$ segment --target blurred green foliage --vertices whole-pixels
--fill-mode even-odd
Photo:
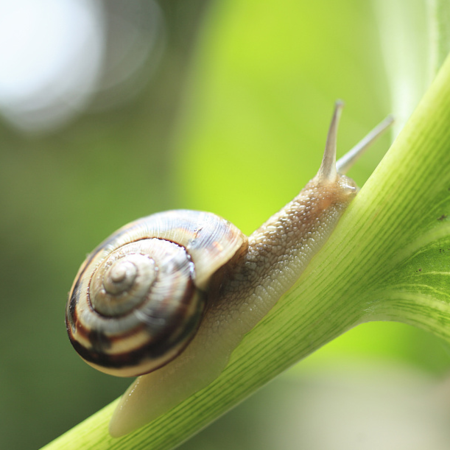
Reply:
[[[95,113],[87,111],[77,121],[50,135],[24,135],[0,124],[0,233],[1,239],[0,268],[1,304],[0,327],[0,449],[39,448],[121,394],[130,381],[102,375],[84,364],[72,350],[64,329],[64,310],[67,293],[78,268],[87,253],[113,231],[131,220],[161,210],[182,207],[216,212],[249,233],[292,198],[315,173],[321,157],[334,100],[341,97],[347,103],[339,134],[339,154],[343,154],[389,112],[389,98],[378,41],[377,23],[370,3],[355,0],[258,2],[183,0],[183,14],[179,13],[181,1],[161,2],[167,22],[169,44],[160,66],[142,94],[118,110]],[[367,324],[354,329],[296,367],[295,372],[326,365],[345,356],[371,356],[377,359],[399,360],[439,376],[450,368],[449,355],[436,338],[408,326],[392,324]],[[385,136],[350,174],[362,186],[387,148],[389,139]]]
[[[252,2],[216,2],[213,7],[200,40],[193,70],[190,97],[177,147],[183,149],[178,166],[178,178],[183,181],[184,202],[195,208],[205,208],[223,215],[249,233],[294,196],[315,173],[320,162],[335,98],[343,98],[346,103],[339,134],[339,152],[340,156],[352,146],[389,111],[389,101],[377,38],[375,19],[368,3],[353,1],[330,3],[326,1],[310,2],[258,2],[258,7]],[[352,173],[360,184],[368,177],[387,146],[387,137]]]

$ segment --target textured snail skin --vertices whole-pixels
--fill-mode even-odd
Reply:
[[[206,311],[196,335],[183,353],[159,370],[138,378],[124,394],[110,422],[110,435],[117,437],[135,430],[154,419],[214,380],[226,366],[231,353],[245,334],[250,330],[265,316],[278,300],[297,280],[313,256],[325,242],[335,227],[340,217],[356,194],[357,190],[355,182],[339,173],[334,181],[324,180],[319,177],[312,179],[295,199],[272,217],[249,237],[247,250],[226,274],[216,295]]]

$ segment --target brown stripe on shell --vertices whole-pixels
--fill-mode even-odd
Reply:
[[[168,311],[177,309],[177,300],[172,297],[176,295],[183,296],[185,287],[192,275],[192,265],[183,248],[170,242],[157,239],[145,239],[120,247],[117,251],[119,255],[126,255],[128,251],[132,255],[138,253],[151,254],[158,268],[158,273],[149,293],[145,294],[139,308],[146,310],[151,316],[156,306],[156,311],[162,308],[161,303]],[[113,322],[108,321],[109,317],[98,311],[98,315],[90,316],[90,312],[95,310],[94,302],[89,297],[89,288],[79,288],[80,294],[78,298],[79,320],[86,328],[92,327],[92,320],[104,331],[112,333],[121,333],[123,329],[129,327],[129,323],[133,318],[132,310],[119,316],[120,320]],[[105,273],[101,271],[105,267],[103,259],[91,273],[86,272],[86,276],[101,278]],[[111,323],[115,326],[113,330]],[[168,302],[164,301],[169,298]]]
[[[167,240],[184,247],[191,256],[195,266],[197,286],[204,290],[207,288],[208,281],[211,275],[228,261],[247,241],[247,237],[236,227],[226,220],[214,214],[205,212],[185,210],[173,210],[155,214],[139,219],[124,226],[99,245],[88,258],[91,262],[95,255],[104,251],[108,253],[113,249],[125,244],[152,237]]]
[[[118,376],[135,376],[150,372],[164,365],[181,353],[186,346],[194,336],[196,330],[199,326],[205,303],[204,298],[197,303],[197,307],[189,317],[180,315],[180,319],[185,320],[177,330],[184,330],[175,338],[165,340],[161,339],[143,346],[134,350],[116,354],[109,354],[104,352],[105,344],[101,341],[102,337],[97,338],[97,344],[95,349],[87,349],[79,344],[77,341],[71,341],[74,348],[84,360],[99,370],[108,373]],[[126,369],[130,369],[133,373],[126,373]],[[200,293],[203,298],[204,294]]]
[[[190,259],[185,254],[185,259],[173,258],[167,252],[166,248],[176,249],[177,254],[185,253],[183,249],[175,244],[157,239],[153,239],[132,244],[132,248],[139,244],[157,246],[169,260],[169,264],[162,262],[166,266],[157,274],[164,293],[167,288],[167,295],[159,302],[152,315],[146,315],[144,311],[140,313],[140,320],[133,329],[112,334],[87,326],[79,316],[79,309],[83,310],[78,298],[80,283],[76,282],[68,307],[68,323],[75,325],[67,327],[73,346],[86,361],[95,366],[105,366],[101,370],[109,372],[111,368],[123,367],[124,369],[135,367],[134,374],[150,371],[166,363],[182,351],[192,337],[200,321],[200,317],[204,307],[204,295],[197,292],[191,276],[192,272]],[[96,312],[84,292],[84,315],[88,311],[90,320],[101,320],[106,331],[108,323],[115,324],[118,319],[131,318],[137,314],[136,309],[123,316],[108,318]],[[180,283],[165,282],[166,277],[172,275],[183,280],[183,274],[188,277],[182,282],[182,289]],[[141,344],[122,351],[127,339],[131,342],[138,342]],[[183,294],[175,301],[173,289]],[[155,320],[163,322],[155,331]],[[152,300],[148,298],[147,303],[151,306]],[[101,264],[97,264],[97,269],[101,268]],[[154,283],[158,288],[158,280]]]
[[[75,333],[68,329],[71,340],[77,342],[79,346],[87,348],[87,344],[90,344],[90,348],[95,351],[106,351],[108,348],[114,350],[106,353],[114,353],[115,344],[142,332],[146,332],[148,342],[166,340],[170,338],[172,340],[176,338],[180,330],[186,317],[192,309],[197,310],[197,304],[200,299],[196,301],[195,297],[195,287],[191,279],[189,280],[178,308],[175,314],[172,314],[170,323],[164,324],[164,332],[155,336],[154,329],[155,320],[162,320],[162,317],[148,317],[148,321],[143,320],[134,328],[119,334],[110,334],[88,328],[84,326],[78,319],[76,308],[71,318],[77,325]],[[101,348],[96,347],[96,343],[101,343]],[[90,314],[98,314],[96,311],[92,310]],[[110,321],[117,320],[116,318],[109,318]],[[133,315],[135,312],[131,312],[126,315]],[[202,303],[205,300],[201,299]]]

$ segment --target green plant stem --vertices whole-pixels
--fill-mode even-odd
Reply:
[[[361,322],[376,319],[389,320],[393,319],[415,324],[444,337],[449,337],[450,310],[447,303],[416,293],[407,298],[404,290],[398,289],[399,295],[383,295],[389,283],[392,272],[414,253],[418,241],[413,239],[427,223],[427,211],[437,195],[450,187],[450,62],[448,58],[439,75],[385,158],[353,202],[330,239],[291,291],[286,294],[271,311],[241,342],[221,376],[208,386],[150,424],[123,438],[113,439],[108,435],[107,425],[114,407],[113,403],[48,445],[44,449],[169,449],[175,447],[223,414],[281,372],[337,336]]]

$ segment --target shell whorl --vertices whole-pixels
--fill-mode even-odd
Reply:
[[[120,229],[93,251],[82,265],[72,287],[66,311],[66,325],[72,344],[83,359],[94,367],[104,372],[119,376],[135,376],[150,372],[167,363],[181,352],[193,337],[199,325],[207,296],[209,283],[213,275],[247,245],[247,238],[233,225],[214,214],[187,210],[179,210],[155,214],[131,223]]]

